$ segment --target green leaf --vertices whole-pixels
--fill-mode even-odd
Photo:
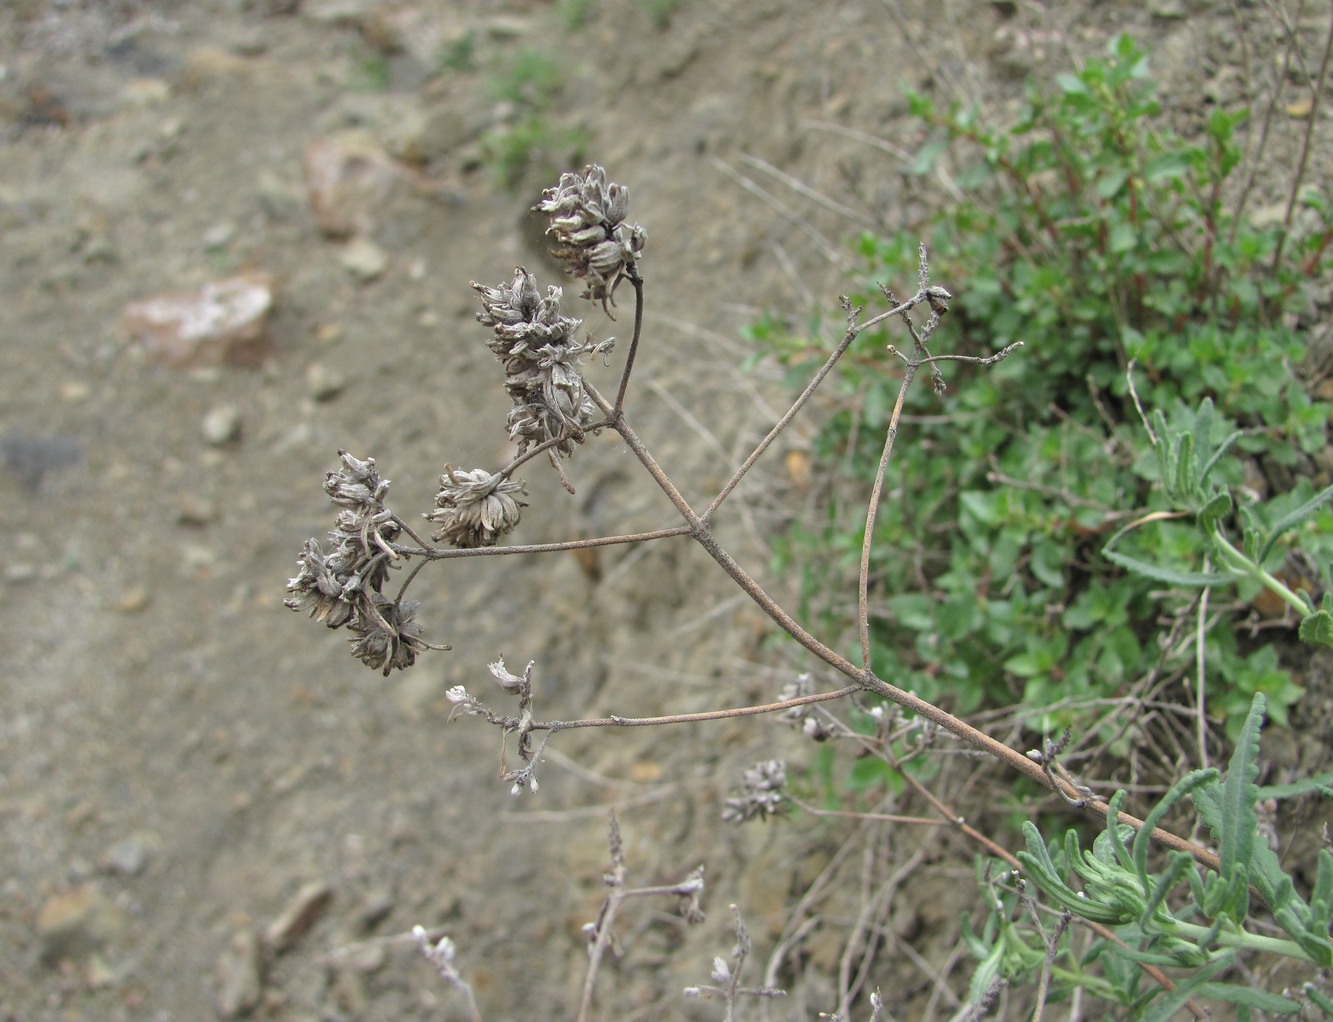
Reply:
[[[1281,518],[1273,527],[1256,560],[1260,563],[1264,562],[1276,541],[1285,532],[1314,515],[1324,503],[1333,497],[1333,485],[1330,485],[1307,501]]]
[[[1333,797],[1333,774],[1328,773],[1300,779],[1289,784],[1262,786],[1259,791],[1259,800],[1283,800],[1317,792],[1327,797]]]
[[[1219,956],[1187,977],[1179,981],[1174,989],[1154,999],[1146,1012],[1142,1016],[1144,1022],[1167,1022],[1215,976],[1230,966],[1234,959],[1234,952]]]
[[[1095,188],[1097,196],[1104,200],[1110,200],[1120,193],[1130,175],[1129,168],[1124,166],[1115,166],[1110,168],[1098,178]]]
[[[1232,511],[1233,503],[1229,492],[1225,490],[1218,490],[1200,509],[1198,513],[1198,522],[1205,535],[1210,535]]]
[[[992,946],[987,954],[979,963],[969,985],[969,1000],[974,1004],[979,1003],[990,987],[994,979],[999,975],[1004,953],[1004,945],[1002,941],[997,940]]]
[[[1271,993],[1254,987],[1230,983],[1206,983],[1198,989],[1199,996],[1280,1015],[1288,1015],[1297,1014],[1300,1010],[1300,1004],[1278,994]]]
[[[1176,463],[1175,491],[1179,499],[1188,500],[1194,496],[1197,483],[1197,462],[1194,450],[1194,437],[1192,433],[1183,433],[1178,439]],[[1206,438],[1207,434],[1200,434]]]
[[[1062,906],[1077,916],[1105,924],[1118,925],[1125,922],[1124,913],[1116,907],[1100,904],[1070,888],[1059,874],[1037,827],[1030,821],[1025,821],[1021,827],[1026,840],[1026,851],[1018,851],[1017,856],[1029,880]],[[1071,860],[1079,856],[1077,849],[1077,833],[1072,829],[1065,835],[1074,852],[1068,853]]]
[[[1258,823],[1254,808],[1258,798],[1258,788],[1254,781],[1258,775],[1257,756],[1266,700],[1262,693],[1256,693],[1227,769],[1222,787],[1221,828],[1218,837],[1223,880],[1227,894],[1219,896],[1219,903],[1204,908],[1214,916],[1225,914],[1238,923],[1247,915],[1249,870],[1257,835]]]
[[[1056,85],[1066,95],[1087,95],[1089,91],[1086,83],[1077,75],[1062,73],[1055,76]]]
[[[1180,571],[1161,567],[1103,548],[1103,556],[1112,562],[1136,574],[1171,585],[1197,588],[1220,585],[1232,582],[1234,578],[1230,574]]]
[[[1135,871],[1146,886],[1148,878],[1147,867],[1147,858],[1152,839],[1151,834],[1165,815],[1180,799],[1208,786],[1216,786],[1220,774],[1214,767],[1192,771],[1174,785],[1149,813],[1133,841],[1133,860]]]
[[[1150,184],[1158,184],[1170,180],[1178,179],[1186,175],[1194,164],[1188,150],[1174,150],[1159,154],[1147,162],[1144,168],[1144,180]]]
[[[1320,848],[1317,858],[1316,880],[1310,899],[1311,910],[1316,922],[1322,922],[1326,927],[1333,910],[1333,856],[1327,848]]]
[[[1333,1018],[1333,1001],[1321,992],[1311,983],[1307,983],[1303,986],[1302,991],[1324,1014],[1326,1018]]]
[[[1123,221],[1116,221],[1112,225],[1108,235],[1107,248],[1110,253],[1122,254],[1133,250],[1137,244],[1138,234],[1133,224]]]
[[[1303,618],[1299,625],[1298,634],[1300,640],[1308,644],[1333,647],[1333,616],[1327,611],[1322,609]]]
[[[1225,438],[1208,459],[1200,470],[1200,484],[1205,483],[1210,475],[1213,469],[1237,441],[1243,437],[1244,433],[1240,431],[1235,431]]]

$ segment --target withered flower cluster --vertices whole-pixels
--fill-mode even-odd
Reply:
[[[755,818],[766,819],[782,812],[784,798],[782,790],[786,782],[785,762],[777,758],[757,763],[743,772],[741,790],[725,800],[722,817],[725,822],[740,823]]]
[[[333,628],[349,628],[353,655],[385,674],[410,666],[424,649],[448,649],[425,642],[414,619],[418,603],[382,594],[391,569],[409,557],[394,543],[403,532],[422,547],[426,544],[383,503],[390,483],[380,478],[373,459],[361,461],[340,450],[343,469],[328,474],[324,489],[340,509],[326,549],[315,539],[308,540],[299,558],[299,574],[288,581],[285,605]],[[473,282],[482,304],[476,319],[492,330],[488,345],[504,368],[506,390],[513,402],[505,425],[521,459],[535,446],[546,452],[559,471],[558,455],[569,456],[598,420],[599,408],[583,378],[582,361],[592,354],[609,354],[615,339],[578,341],[581,320],[561,314],[562,289],[550,285],[543,294],[531,272],[518,266],[511,282],[489,287]],[[626,224],[629,190],[608,180],[602,167],[591,164],[579,173],[564,173],[556,187],[547,190],[537,208],[549,216],[555,254],[572,275],[586,282],[585,298],[601,302],[607,313],[617,285],[626,278],[639,285],[638,265],[646,235],[640,226]],[[482,468],[457,470],[446,464],[432,510],[422,516],[436,525],[433,540],[461,548],[492,547],[519,524],[526,492],[523,481],[510,478],[515,466],[495,472]]]
[[[506,425],[521,454],[531,445],[557,439],[555,449],[566,456],[572,452],[571,441],[582,443],[586,427],[592,422],[597,412],[584,387],[580,361],[587,352],[608,350],[609,341],[596,345],[578,343],[573,336],[582,321],[560,315],[561,288],[551,286],[544,297],[539,293],[533,274],[519,266],[512,283],[493,288],[474,283],[484,308],[476,315],[479,322],[493,328],[493,338],[487,343],[506,370],[506,388],[514,404]]]
[[[601,302],[605,311],[619,281],[636,272],[637,262],[645,244],[646,234],[641,226],[624,224],[629,206],[629,188],[607,181],[605,169],[598,165],[588,165],[581,173],[565,172],[555,187],[544,191],[542,200],[533,208],[551,217],[548,231],[556,241],[551,253],[564,263],[572,275],[585,281],[587,288],[582,297]]]
[[[514,494],[526,492],[523,483],[483,469],[456,470],[447,465],[440,479],[441,489],[437,495],[435,509],[424,516],[439,526],[432,538],[436,541],[446,540],[455,547],[470,548],[493,545],[519,523],[522,508],[528,505]]]
[[[381,592],[393,564],[404,558],[391,546],[402,530],[396,516],[382,503],[390,482],[380,478],[373,458],[362,461],[341,450],[342,469],[327,474],[323,489],[340,509],[333,529],[329,532],[330,552],[325,554],[316,538],[307,541],[298,562],[301,571],[287,582],[286,591],[292,595],[283,602],[292,610],[305,611],[331,628],[347,627],[353,634],[352,654],[387,676],[393,668],[411,667],[420,651],[435,647],[421,638],[421,626],[413,620],[418,604],[413,601],[392,601]]]

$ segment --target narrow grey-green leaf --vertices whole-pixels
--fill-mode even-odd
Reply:
[[[1303,522],[1316,513],[1323,504],[1333,497],[1333,485],[1330,485],[1297,508],[1289,512],[1275,523],[1257,558],[1258,563],[1262,564],[1278,538],[1289,529]]]
[[[1171,585],[1197,588],[1227,584],[1235,581],[1231,575],[1222,573],[1181,571],[1162,567],[1104,548],[1103,555],[1112,562],[1136,574]]]

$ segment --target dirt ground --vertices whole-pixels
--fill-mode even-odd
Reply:
[[[481,139],[515,114],[488,89],[499,67],[526,50],[556,57],[565,85],[543,116],[587,135],[584,152],[632,190],[631,219],[646,226],[647,329],[629,415],[689,498],[707,498],[783,408],[773,375],[743,372],[739,327],[772,308],[803,322],[813,309],[833,310],[851,267],[847,236],[912,222],[922,208],[893,151],[912,152],[902,85],[1005,102],[1026,73],[1063,67],[1125,30],[1153,44],[1168,103],[1186,112],[1246,95],[1245,67],[1272,61],[1278,30],[1254,9],[1204,1],[1003,3],[591,0],[585,5],[463,0],[11,0],[0,7],[0,440],[0,517],[9,524],[0,584],[0,1019],[203,1019],[231,1013],[278,1020],[467,1018],[465,1009],[402,936],[416,923],[451,934],[486,1019],[572,1018],[587,960],[580,932],[602,898],[608,808],[617,808],[634,880],[677,879],[706,864],[708,922],[686,931],[668,902],[642,906],[622,923],[623,956],[599,977],[600,1018],[720,1018],[716,1005],[679,999],[734,944],[727,904],[741,905],[763,962],[782,933],[788,910],[844,838],[826,829],[723,828],[719,809],[740,768],[761,757],[811,755],[772,721],[562,736],[551,745],[537,794],[516,800],[498,779],[499,735],[472,719],[446,725],[451,685],[487,691],[486,663],[538,661],[538,712],[547,716],[683,712],[771,699],[803,663],[766,645],[765,622],[685,540],[576,557],[476,559],[426,570],[415,585],[428,638],[454,646],[386,680],[348,657],[344,637],[284,610],[281,600],[303,542],[333,522],[321,485],[340,448],[377,459],[397,511],[429,510],[443,465],[501,464],[507,405],[468,281],[498,284],[521,262],[553,282],[523,214],[547,180],[531,174],[514,193],[498,185]],[[125,304],[247,270],[273,275],[272,352],[259,368],[160,366],[125,336]],[[874,975],[894,1018],[947,1017],[967,988],[951,928],[977,898],[968,857],[944,857],[920,877],[892,928],[923,960],[885,951]],[[622,448],[595,439],[571,461],[572,498],[535,465],[521,539],[531,543],[673,525],[671,509]],[[416,162],[360,229],[385,265],[349,269],[347,244],[320,231],[309,204],[301,157],[311,142],[352,127]],[[791,593],[766,571],[766,540],[794,496],[783,458],[796,433],[718,520],[721,537],[777,594]],[[808,1018],[829,1009],[846,919],[831,913],[814,935],[771,1018]],[[856,854],[937,860],[925,831],[865,841]],[[779,171],[857,212],[849,217],[783,183]],[[580,313],[599,337],[617,330],[590,307]],[[476,53],[444,67],[465,38]]]

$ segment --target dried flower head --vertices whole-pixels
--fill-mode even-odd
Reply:
[[[298,560],[300,571],[296,577],[289,579],[286,590],[294,595],[284,601],[285,606],[297,611],[307,611],[312,618],[322,622],[331,628],[339,628],[346,624],[354,614],[354,605],[343,598],[344,580],[334,571],[316,539],[308,539]]]
[[[334,503],[345,507],[360,508],[372,505],[382,506],[382,499],[390,484],[388,480],[381,480],[373,457],[363,461],[340,449],[339,456],[345,468],[326,474],[324,488]]]
[[[353,655],[374,669],[378,669],[387,677],[393,669],[404,669],[413,665],[418,654],[426,649],[439,648],[421,639],[422,627],[413,620],[419,605],[417,601],[394,602],[378,593],[373,593],[368,601],[364,602],[355,619],[348,627],[356,636],[350,640]]]
[[[722,815],[724,822],[741,823],[757,817],[764,820],[781,812],[783,801],[782,789],[786,782],[785,761],[773,759],[757,763],[743,773],[741,791],[726,800]]]
[[[641,226],[623,224],[629,208],[629,193],[626,187],[607,181],[605,169],[598,165],[589,165],[580,173],[569,172],[562,175],[557,186],[546,190],[541,201],[533,208],[551,217],[548,232],[556,240],[551,253],[563,262],[570,274],[585,281],[587,289],[582,296],[602,303],[605,310],[620,280],[637,273],[637,261],[644,247],[646,235]]]
[[[805,704],[789,708],[781,713],[778,719],[791,725],[802,732],[805,736],[819,742],[825,741],[835,733],[814,704]],[[814,679],[810,673],[802,672],[794,681],[783,688],[779,696],[780,702],[812,695],[815,691]]]
[[[390,600],[381,593],[392,567],[408,559],[392,545],[403,529],[395,514],[383,504],[390,482],[380,478],[373,459],[362,461],[340,450],[343,469],[327,474],[323,489],[340,509],[329,535],[329,553],[313,538],[307,541],[298,560],[299,574],[287,581],[285,606],[304,612],[331,628],[347,627],[354,635],[351,641],[353,655],[387,675],[393,669],[411,666],[422,649],[449,649],[431,644],[421,638],[421,627],[413,621],[418,604]]]
[[[524,676],[516,676],[507,670],[503,657],[488,665],[488,669],[499,686],[506,692],[512,695],[527,696],[531,694],[532,688],[532,676],[535,666],[535,661],[531,661],[526,665]]]
[[[484,469],[456,470],[446,465],[445,474],[440,477],[441,488],[436,497],[435,509],[423,516],[440,526],[433,537],[436,541],[446,540],[455,547],[472,548],[492,545],[519,524],[522,508],[528,505],[515,495],[526,492],[522,482],[510,480],[497,473],[491,473]]]
[[[477,315],[478,322],[493,328],[494,335],[489,345],[506,372],[506,388],[514,403],[506,427],[522,453],[530,445],[558,439],[556,450],[567,455],[572,451],[571,441],[582,443],[587,426],[594,420],[596,409],[585,390],[579,362],[586,353],[609,351],[611,340],[594,345],[578,343],[573,337],[581,321],[560,315],[561,288],[551,286],[543,298],[531,273],[519,266],[512,283],[491,288],[473,282],[472,286],[480,295],[483,307]]]
[[[391,545],[402,529],[392,511],[382,503],[390,482],[380,479],[373,459],[361,461],[342,450],[339,454],[345,468],[328,474],[323,487],[334,503],[342,508],[329,535],[331,549],[326,556],[317,540],[308,540],[299,559],[300,573],[288,581],[287,592],[295,594],[284,603],[293,610],[304,610],[333,629],[353,622],[358,614],[358,602],[369,592],[378,592],[387,578],[392,564],[402,558]]]

